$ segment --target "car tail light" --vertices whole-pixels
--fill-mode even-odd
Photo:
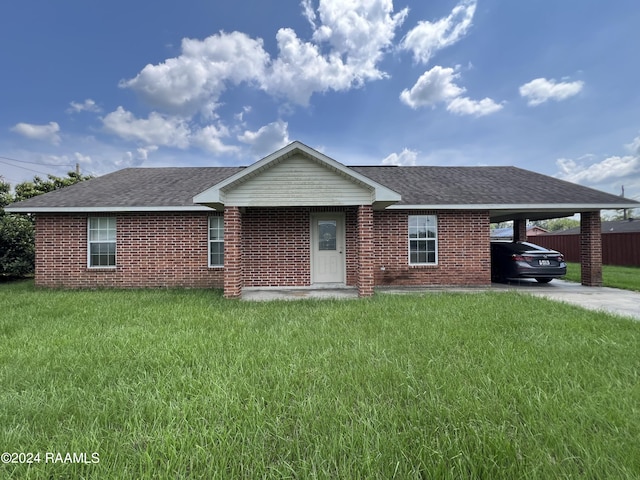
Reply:
[[[511,258],[513,262],[514,261],[522,261],[527,262],[531,261],[532,258],[529,256],[525,256],[517,254],[512,254]]]

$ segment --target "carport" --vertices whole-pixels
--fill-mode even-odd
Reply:
[[[587,286],[602,286],[602,248],[600,211],[605,210],[616,210],[640,208],[639,202],[545,175],[514,167],[415,167],[398,169],[373,167],[351,167],[357,171],[402,194],[402,200],[386,209],[417,209],[439,211],[447,210],[488,212],[489,222],[493,223],[509,221],[514,221],[514,240],[526,240],[526,222],[572,216],[579,213],[581,226],[580,258],[582,273],[582,283]],[[468,234],[484,239],[485,232],[488,243],[489,224],[486,232],[474,231]]]
[[[620,208],[620,205],[604,205],[594,211],[593,206],[588,206],[586,210],[584,205],[579,205],[550,208],[542,205],[535,207],[521,209],[507,210],[502,209],[489,211],[491,222],[498,222],[513,221],[513,241],[527,241],[526,229],[527,221],[545,220],[570,216],[580,214],[580,249],[581,281],[584,286],[602,287],[602,253],[601,230],[601,219],[600,214],[602,209]]]

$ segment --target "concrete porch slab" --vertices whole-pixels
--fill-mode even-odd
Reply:
[[[266,287],[264,288],[243,288],[241,298],[242,300],[255,301],[288,300],[313,299],[357,299],[359,294],[356,287],[325,287],[321,288],[311,287],[282,288],[276,287]]]

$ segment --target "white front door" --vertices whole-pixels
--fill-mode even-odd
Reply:
[[[339,213],[313,214],[311,220],[311,239],[312,243],[311,252],[312,283],[316,284],[325,283],[345,284],[345,269],[344,214]]]

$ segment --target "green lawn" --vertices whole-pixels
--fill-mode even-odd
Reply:
[[[603,285],[609,287],[625,289],[627,290],[640,291],[640,268],[636,267],[631,267],[608,265],[603,265]],[[564,279],[575,282],[581,282],[580,263],[567,263],[567,274]]]
[[[504,479],[525,478],[638,478],[640,467],[640,323],[512,292],[464,294],[380,295],[364,300],[253,303],[224,300],[218,291],[188,290],[121,291],[51,291],[34,289],[32,282],[0,283],[0,451],[41,453],[41,463],[0,465],[0,478],[40,479],[111,478],[225,479],[230,478],[452,478]],[[98,454],[98,464],[45,464],[46,452],[75,453]]]

